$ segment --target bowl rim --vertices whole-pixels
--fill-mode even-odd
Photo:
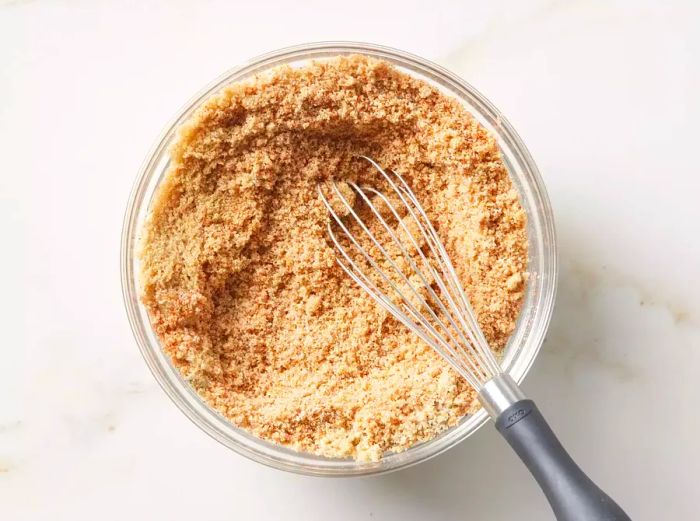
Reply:
[[[532,157],[513,127],[490,102],[467,82],[441,66],[413,54],[381,45],[346,41],[324,41],[291,46],[256,56],[222,74],[203,88],[183,106],[160,134],[144,160],[132,188],[125,213],[121,238],[120,263],[122,293],[129,323],[142,355],[155,379],[168,396],[189,419],[211,437],[243,456],[271,467],[301,474],[323,476],[358,476],[387,473],[425,461],[451,448],[477,431],[489,419],[483,408],[431,440],[413,446],[403,452],[389,454],[377,462],[364,463],[346,459],[332,459],[294,451],[258,438],[236,427],[204,402],[183,379],[160,347],[138,295],[138,275],[135,265],[140,226],[148,210],[154,190],[162,178],[165,168],[157,169],[166,159],[171,140],[175,137],[179,126],[208,98],[226,85],[243,80],[279,64],[351,54],[360,54],[386,60],[399,68],[429,79],[464,104],[468,103],[468,112],[486,119],[489,130],[494,131],[512,179],[517,186],[522,201],[526,194],[533,199],[535,212],[528,214],[528,245],[532,250],[531,221],[536,220],[536,238],[540,243],[543,271],[538,271],[537,281],[529,279],[526,298],[521,311],[522,316],[536,282],[540,288],[534,308],[525,330],[519,320],[510,342],[518,335],[519,348],[516,352],[508,346],[503,364],[519,384],[531,367],[542,345],[552,314],[558,278],[558,260],[553,214],[544,184]],[[517,162],[524,178],[514,175],[512,161]]]

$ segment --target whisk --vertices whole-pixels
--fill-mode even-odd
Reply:
[[[559,521],[619,521],[630,519],[619,506],[587,477],[564,449],[532,400],[527,399],[516,383],[501,367],[482,332],[454,267],[436,231],[417,198],[403,177],[394,171],[386,171],[372,159],[363,156],[381,175],[382,184],[388,185],[388,195],[373,187],[360,185],[351,181],[318,187],[319,194],[331,217],[328,224],[328,232],[338,254],[336,261],[344,271],[380,305],[435,350],[478,392],[480,402],[494,421],[497,429],[516,452],[538,482]]]

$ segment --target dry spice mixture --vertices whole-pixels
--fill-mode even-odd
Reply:
[[[524,294],[527,262],[526,217],[493,138],[458,102],[383,62],[358,55],[316,62],[297,68],[282,66],[248,81],[229,86],[206,101],[180,130],[168,173],[158,189],[141,239],[142,299],[164,349],[190,384],[212,406],[238,426],[266,440],[319,455],[377,461],[385,451],[399,451],[432,438],[478,407],[475,394],[430,348],[380,308],[336,265],[326,232],[327,212],[317,195],[316,184],[330,178],[372,181],[378,174],[356,156],[369,155],[386,167],[400,171],[415,191],[442,238],[494,351],[501,351],[514,328]]]

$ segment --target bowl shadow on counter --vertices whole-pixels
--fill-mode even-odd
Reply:
[[[425,463],[384,476],[357,480],[355,493],[359,495],[383,496],[382,500],[403,505],[407,511],[421,512],[434,519],[512,519],[516,503],[521,517],[525,519],[537,519],[546,514],[551,516],[546,500],[524,466],[489,421],[474,435],[457,446]],[[567,258],[562,258],[564,268],[560,274],[558,297],[547,337],[541,351],[523,384],[524,392],[536,401],[566,447],[576,455],[574,448],[586,443],[587,434],[582,424],[573,425],[567,412],[572,405],[588,414],[594,414],[595,408],[594,397],[586,404],[586,396],[572,396],[567,392],[571,379],[571,362],[610,324],[595,324],[596,317],[591,311],[588,299],[580,291],[587,284],[579,270],[567,269]]]

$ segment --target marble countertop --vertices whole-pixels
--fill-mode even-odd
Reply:
[[[4,275],[0,314],[5,335],[0,366],[0,518],[10,520],[166,519],[170,520],[299,519],[466,520],[552,519],[546,502],[524,468],[489,425],[448,453],[418,466],[382,477],[343,480],[302,477],[266,468],[228,451],[194,427],[162,393],[141,359],[124,314],[119,281],[119,241],[123,212],[137,169],[163,126],[190,96],[223,71],[258,53],[305,41],[348,39],[392,45],[432,59],[464,77],[500,108],[528,144],[549,189],[558,227],[561,267],[558,301],[546,344],[524,384],[582,466],[638,520],[700,520],[697,469],[700,465],[700,298],[700,173],[695,155],[700,139],[700,11],[697,2],[569,2],[541,1],[458,2],[303,2],[126,2],[106,1],[0,1],[0,226],[5,246],[0,263]]]

